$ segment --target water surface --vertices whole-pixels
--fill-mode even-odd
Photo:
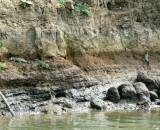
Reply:
[[[98,111],[93,111],[86,113],[76,114],[68,114],[59,116],[51,115],[41,115],[21,116],[13,118],[9,118],[3,117],[5,118],[0,118],[0,130],[156,130],[160,129],[160,110],[144,111],[146,110],[142,111],[120,111],[108,112],[104,111],[100,112]]]

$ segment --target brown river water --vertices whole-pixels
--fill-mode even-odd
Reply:
[[[92,111],[84,113],[75,113],[63,115],[31,115],[29,116],[23,115],[12,118],[6,117],[1,117],[0,120],[0,130],[160,130],[160,112],[159,108],[154,110],[148,110],[128,111]]]

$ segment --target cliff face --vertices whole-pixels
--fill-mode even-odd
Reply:
[[[80,15],[70,18],[69,10],[53,1],[45,0],[32,0],[33,4],[30,8],[23,9],[19,7],[19,0],[0,0],[0,41],[4,42],[8,51],[5,50],[7,56],[16,56],[27,57],[31,59],[62,56],[67,58],[78,64],[89,59],[93,63],[94,57],[104,59],[108,62],[120,63],[118,55],[130,58],[136,59],[135,54],[142,54],[146,51],[159,52],[160,48],[160,4],[159,0],[76,0],[76,1],[88,3],[89,16]],[[4,49],[0,49],[2,58],[2,54]],[[79,57],[81,57],[79,62]]]

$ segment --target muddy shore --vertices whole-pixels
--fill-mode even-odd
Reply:
[[[44,114],[60,114],[70,112],[83,112],[88,111],[93,109],[104,110],[122,110],[126,109],[130,110],[143,109],[150,109],[155,107],[159,107],[160,102],[159,97],[160,81],[159,83],[160,76],[158,70],[159,66],[152,66],[151,70],[148,70],[142,66],[134,66],[130,65],[126,66],[112,66],[108,65],[104,66],[97,66],[91,67],[82,68],[75,65],[73,63],[62,58],[59,58],[54,61],[48,60],[48,62],[53,69],[54,70],[42,70],[38,69],[36,61],[29,64],[14,62],[7,62],[8,66],[5,70],[1,70],[0,78],[1,90],[4,95],[12,108],[16,115],[23,114],[43,113]],[[9,116],[10,114],[7,108],[2,100],[0,98],[0,116]]]

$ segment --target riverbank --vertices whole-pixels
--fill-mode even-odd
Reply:
[[[1,70],[0,78],[1,90],[5,96],[14,112],[18,115],[23,113],[28,114],[34,113],[57,114],[61,114],[71,112],[82,112],[89,111],[93,109],[104,110],[122,110],[126,109],[130,110],[145,109],[149,109],[159,107],[160,102],[159,99],[159,75],[158,66],[153,65],[151,70],[145,70],[148,68],[144,68],[141,65],[137,66],[128,65],[128,66],[109,65],[99,66],[78,67],[71,62],[62,58],[55,58],[53,62],[50,60],[46,61],[54,70],[48,70],[42,69],[41,71],[38,67],[38,63],[34,61],[30,64],[21,63],[15,62],[7,62],[7,67],[5,70]],[[6,116],[10,115],[5,105],[0,98],[0,110],[1,116]]]
[[[0,65],[2,66],[0,72],[0,89],[8,101],[11,107],[16,114],[23,113],[50,113],[57,114],[74,110],[80,110],[78,111],[97,109],[103,110],[118,109],[149,109],[155,104],[159,104],[160,77],[159,72],[160,64],[160,55],[159,51],[160,45],[160,26],[159,21],[160,17],[160,2],[157,0],[142,1],[118,0],[61,0],[36,0],[28,1],[31,5],[26,6],[27,3],[19,0],[0,0]],[[41,60],[48,64],[52,68],[51,70],[39,69],[37,60]],[[0,115],[7,116],[9,113],[1,98],[0,101]],[[143,65],[142,60],[146,52],[148,51],[151,68]],[[12,57],[18,57],[25,58],[29,64],[8,61]],[[152,104],[152,102],[157,102]]]

